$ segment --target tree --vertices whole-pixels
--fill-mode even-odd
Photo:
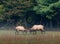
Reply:
[[[52,18],[54,18],[55,14],[56,16],[58,11],[55,12],[54,10],[57,10],[59,9],[55,9],[53,10],[52,8],[51,10],[51,6],[53,9],[54,4],[56,6],[54,7],[59,6],[57,8],[60,8],[59,5],[60,4],[55,4],[56,3],[60,3],[59,0],[36,0],[37,4],[37,6],[34,6],[33,10],[37,12],[36,13],[40,15],[42,17],[44,16],[45,17],[49,19],[50,21],[50,27],[52,27]],[[44,18],[40,18],[42,19]]]
[[[8,21],[9,19],[13,20],[11,19],[17,20],[14,22],[18,21],[16,22],[22,22],[18,24],[22,24],[22,23],[24,19],[25,25],[26,27],[26,21],[27,17],[26,19],[27,15],[26,12],[30,10],[32,10],[33,2],[32,0],[1,0],[1,1],[3,4],[5,9],[4,14],[5,15],[3,15],[6,20]],[[15,17],[16,17],[16,18],[15,19]],[[19,17],[19,18],[18,19],[18,17]]]
[[[3,4],[0,4],[0,21],[3,21],[4,19],[3,12],[5,11],[4,6]]]

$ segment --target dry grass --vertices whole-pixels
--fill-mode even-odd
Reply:
[[[26,36],[26,34],[22,35],[17,35],[11,34],[13,35],[9,34],[10,35],[6,34],[4,36],[4,34],[0,36],[0,44],[60,44],[60,32],[47,32],[44,34],[40,34],[40,33],[35,35],[31,34],[27,34]]]

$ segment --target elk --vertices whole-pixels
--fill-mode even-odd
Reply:
[[[44,32],[44,26],[42,25],[32,25],[34,26],[30,29],[30,33],[33,32],[37,33],[35,32],[38,31]]]
[[[20,31],[28,33],[27,32],[27,31],[24,26],[16,26],[15,30],[16,28],[16,32],[14,32],[18,34],[19,32]]]

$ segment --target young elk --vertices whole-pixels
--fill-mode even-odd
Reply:
[[[33,32],[36,34],[36,31],[39,31],[44,32],[44,26],[42,25],[35,25],[31,28],[30,33]]]
[[[24,33],[25,31],[27,34],[27,30],[22,26],[16,26],[16,32],[14,33],[18,34],[20,30],[21,31]]]

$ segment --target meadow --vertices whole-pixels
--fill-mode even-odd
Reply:
[[[21,32],[19,32],[19,35],[15,35],[15,31],[13,30],[0,30],[0,44],[60,44],[60,32],[58,31],[46,31],[45,34],[41,34],[41,32],[37,32],[37,34],[30,34],[29,31],[26,35],[24,32],[24,34]]]

